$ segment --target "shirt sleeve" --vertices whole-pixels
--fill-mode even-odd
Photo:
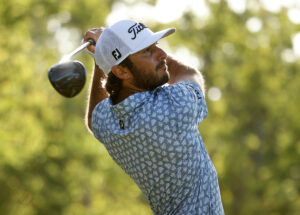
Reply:
[[[104,139],[103,138],[103,132],[105,124],[105,117],[106,115],[104,111],[107,105],[107,101],[105,99],[97,104],[92,113],[92,119],[91,124],[92,128],[92,132],[97,139],[101,141],[103,144]]]
[[[173,104],[176,108],[177,115],[178,114],[183,114],[190,117],[190,122],[192,121],[198,124],[204,119],[206,118],[208,113],[207,108],[207,107],[203,93],[201,89],[196,83],[192,82],[180,82],[173,84],[166,87],[163,90],[166,94],[170,100],[171,104]]]

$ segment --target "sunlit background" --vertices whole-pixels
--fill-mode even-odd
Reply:
[[[170,27],[176,27],[176,33],[161,40],[159,45],[169,53],[186,63],[197,68],[202,72],[206,82],[206,97],[209,113],[207,119],[200,124],[199,128],[208,152],[217,170],[225,212],[231,215],[298,215],[300,210],[300,98],[300,0],[117,0],[8,0],[0,0],[0,194],[0,214],[11,215],[137,215],[152,214],[149,205],[135,184],[112,160],[103,146],[86,129],[84,119],[89,82],[94,63],[91,56],[83,51],[74,57],[85,65],[88,77],[83,92],[71,99],[62,98],[50,85],[47,75],[48,69],[80,45],[84,32],[90,28],[109,25],[123,18],[136,19],[155,31]]]
[[[180,19],[184,12],[188,11],[192,13],[197,17],[202,20],[199,24],[199,30],[205,26],[205,20],[212,16],[209,8],[205,0],[187,0],[183,1],[165,0],[158,0],[154,5],[148,4],[142,1],[130,0],[118,1],[112,5],[112,9],[106,19],[106,24],[110,25],[119,20],[124,19],[128,19],[141,20],[148,23],[161,23],[165,24],[173,22]],[[287,9],[287,16],[290,21],[295,24],[300,24],[300,0],[261,0],[257,1],[237,0],[226,0],[228,6],[234,13],[241,14],[245,13],[246,9],[254,12],[258,11],[262,8],[274,14],[280,13],[283,9]],[[54,34],[55,42],[57,43],[61,56],[70,52],[78,46],[78,42],[81,38],[82,32],[75,28],[70,28],[62,27],[62,23],[67,23],[71,18],[71,13],[64,11],[54,17],[49,19],[47,26],[48,31]],[[300,31],[291,36],[292,48],[283,50],[282,53],[282,60],[291,63],[300,58]],[[203,60],[183,46],[178,46],[173,54],[181,60],[201,69],[204,64]],[[262,30],[264,26],[262,20],[258,17],[253,16],[247,19],[245,24],[249,32],[256,33]],[[214,86],[208,90],[208,98],[214,101],[218,101],[222,96],[221,90]],[[223,51],[229,54],[234,51],[234,47],[230,44],[224,44]],[[272,20],[272,24],[274,28],[280,28],[278,20]],[[169,51],[167,42],[163,41],[161,47]],[[209,0],[209,2],[218,4],[221,0]]]

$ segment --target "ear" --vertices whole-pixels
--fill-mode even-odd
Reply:
[[[112,73],[117,77],[120,79],[127,79],[131,78],[131,74],[129,70],[128,69],[128,68],[117,65],[115,66],[113,66],[112,69]]]

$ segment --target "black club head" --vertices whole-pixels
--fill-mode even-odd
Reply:
[[[56,64],[51,67],[48,72],[48,76],[49,80],[58,93],[66,97],[70,98],[75,96],[81,91],[85,84],[86,78],[86,70],[84,66],[81,62],[77,61],[66,61],[68,62],[64,62]]]

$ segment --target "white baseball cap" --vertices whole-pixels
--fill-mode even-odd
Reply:
[[[97,65],[107,74],[110,72],[112,67],[120,63],[127,57],[131,54],[133,54],[155,43],[160,39],[169,35],[175,32],[175,28],[171,28],[167,29],[154,33],[148,28],[144,24],[131,20],[122,20],[110,26],[107,26],[100,36],[97,42],[95,50],[94,58]]]

